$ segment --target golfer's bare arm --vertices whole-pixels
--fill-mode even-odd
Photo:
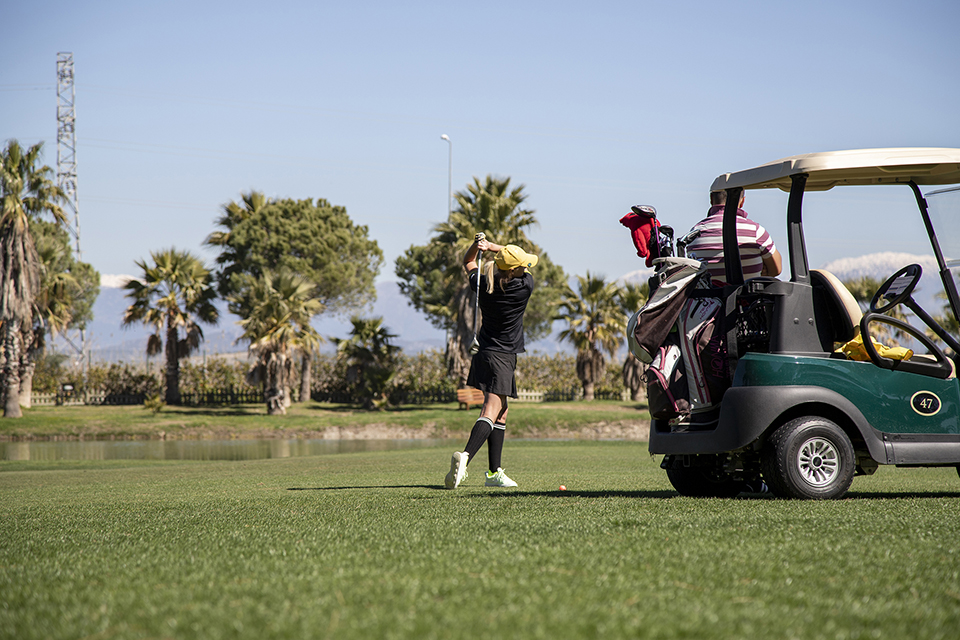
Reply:
[[[490,242],[484,238],[471,244],[466,253],[463,260],[463,265],[468,273],[477,268],[478,268],[477,257],[481,251],[499,252],[503,247],[500,245]]]
[[[775,277],[781,274],[782,268],[782,259],[778,250],[774,249],[772,253],[762,256],[763,265],[761,272],[761,276],[771,276]]]

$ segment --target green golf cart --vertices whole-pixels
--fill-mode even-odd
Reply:
[[[960,300],[956,282],[960,266],[960,149],[901,148],[845,151],[799,155],[717,178],[710,189],[727,191],[723,237],[727,285],[719,295],[726,301],[725,326],[731,383],[716,406],[675,419],[652,421],[648,451],[659,456],[673,486],[682,495],[728,497],[759,486],[761,479],[776,496],[805,499],[832,499],[845,495],[855,475],[870,475],[881,465],[956,467],[960,473],[960,387],[954,363],[939,344],[960,355],[960,342],[915,301],[913,294],[922,273],[920,264],[905,265],[881,285],[865,314],[835,275],[809,268],[803,229],[803,194],[851,185],[894,185],[912,190],[938,266],[943,289],[955,318],[960,318]],[[789,193],[787,208],[788,257],[781,278],[759,277],[744,281],[736,238],[736,208],[741,190],[778,188]],[[881,334],[882,325],[889,325],[885,335],[907,336],[915,356],[900,360],[885,357],[869,337]],[[836,348],[860,335],[869,360],[848,359]],[[914,326],[883,313],[902,304],[924,325]]]

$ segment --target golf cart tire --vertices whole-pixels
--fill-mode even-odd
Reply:
[[[704,467],[690,467],[666,469],[667,476],[676,491],[684,496],[702,498],[714,497],[719,498],[732,498],[741,493],[745,487],[744,483],[719,472],[714,472]]]
[[[798,499],[836,499],[844,495],[851,485],[855,470],[856,458],[850,439],[838,425],[828,419],[816,416],[808,416],[795,419],[783,425],[774,431],[766,442],[761,458],[762,475],[776,496]]]

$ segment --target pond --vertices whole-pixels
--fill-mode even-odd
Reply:
[[[444,443],[442,439],[343,440],[307,439],[235,439],[231,440],[145,440],[123,441],[34,441],[0,442],[0,460],[21,460],[44,461],[67,460],[110,460],[125,459],[150,460],[251,460],[310,456],[434,447]]]

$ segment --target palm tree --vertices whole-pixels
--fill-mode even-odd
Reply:
[[[523,192],[524,184],[510,189],[511,178],[498,178],[488,175],[482,183],[476,176],[466,190],[456,193],[457,209],[451,213],[447,221],[434,226],[435,237],[430,243],[447,255],[448,264],[457,265],[455,269],[448,269],[444,277],[450,282],[446,287],[454,292],[452,301],[430,307],[427,311],[447,316],[449,320],[446,355],[449,372],[458,378],[458,387],[465,384],[470,361],[469,350],[473,333],[475,309],[474,297],[460,267],[462,257],[478,232],[484,232],[487,237],[501,245],[514,244],[534,253],[540,253],[539,249],[527,238],[526,229],[538,224],[533,211],[521,207],[527,197]]]
[[[356,388],[363,400],[364,407],[369,410],[382,407],[386,400],[386,388],[396,372],[397,358],[400,348],[389,342],[396,337],[383,326],[383,317],[365,318],[354,315],[351,319],[351,337],[346,340],[336,340],[339,357],[347,362],[347,381],[356,383]]]
[[[434,229],[439,235],[438,241],[456,244],[455,253],[459,258],[471,243],[476,232],[482,231],[501,240],[501,244],[512,243],[516,244],[529,243],[526,233],[527,228],[538,224],[533,211],[520,208],[527,198],[522,184],[510,190],[510,178],[498,178],[488,175],[482,183],[476,176],[466,190],[455,194],[458,207],[450,215],[447,221],[436,225]]]
[[[843,281],[844,285],[857,301],[862,311],[866,312],[874,295],[879,288],[882,282],[871,276],[863,276],[859,278]],[[876,323],[871,326],[871,331],[876,333],[875,338],[882,339],[890,336],[900,339],[906,336],[903,332],[894,329],[888,324]],[[902,305],[898,305],[883,314],[905,322],[907,318]]]
[[[215,263],[226,269],[233,265],[243,265],[245,256],[239,254],[237,249],[231,241],[232,235],[237,226],[249,217],[256,214],[269,203],[264,193],[256,191],[252,191],[241,195],[241,203],[231,201],[221,207],[223,213],[216,221],[216,225],[223,229],[212,232],[203,243],[208,246],[219,248],[220,252]],[[231,295],[229,273],[218,282],[221,296]]]
[[[11,140],[0,156],[0,322],[2,326],[3,386],[0,392],[4,397],[4,417],[22,417],[19,400],[20,384],[21,337],[24,327],[32,322],[34,300],[40,286],[40,262],[29,228],[29,218],[49,211],[57,223],[65,222],[65,215],[59,203],[64,197],[63,190],[51,181],[52,170],[47,166],[38,166],[43,144],[38,143],[24,151],[16,140]]]
[[[860,306],[862,311],[866,311],[873,296],[882,283],[878,280],[870,276],[863,276],[859,278],[847,280],[843,282],[844,285],[857,301]]]
[[[939,291],[934,295],[937,300],[942,301],[941,314],[933,316],[934,321],[936,322],[951,335],[956,336],[960,333],[960,323],[955,316],[951,305],[948,300],[947,295],[945,291]],[[939,344],[944,343],[929,326],[925,330],[925,334],[932,340]],[[952,352],[952,348],[946,347],[945,352],[956,361],[960,355]]]
[[[250,287],[231,297],[231,301],[250,309],[248,316],[238,322],[244,331],[240,339],[250,341],[249,351],[257,358],[248,380],[253,384],[262,384],[269,415],[285,415],[289,396],[288,390],[293,358],[296,353],[312,353],[323,340],[310,324],[311,318],[322,309],[322,302],[314,296],[315,284],[285,269],[275,272],[266,270]]]
[[[47,334],[53,337],[70,329],[83,328],[92,318],[92,307],[99,293],[99,274],[91,265],[76,260],[70,246],[70,235],[64,227],[57,223],[31,218],[29,230],[35,244],[41,267],[40,288],[34,300],[32,322],[21,326],[20,395],[20,405],[25,408],[30,408],[34,374],[37,364],[42,360]]]
[[[527,341],[550,335],[556,307],[566,288],[568,278],[561,267],[553,263],[545,252],[528,238],[526,230],[537,224],[533,211],[523,207],[527,197],[523,185],[511,189],[510,178],[487,177],[482,181],[475,177],[465,190],[456,194],[457,206],[445,222],[434,227],[434,234],[425,245],[414,245],[397,258],[395,271],[401,293],[407,297],[414,308],[426,314],[432,325],[447,332],[446,361],[448,374],[462,387],[465,383],[470,361],[469,348],[473,334],[475,304],[462,268],[462,257],[477,232],[481,232],[498,244],[515,244],[540,257],[535,273],[536,286],[524,315],[524,330]]]
[[[592,276],[588,271],[586,277],[578,276],[579,294],[569,290],[560,304],[557,319],[565,321],[569,326],[559,333],[560,340],[572,343],[577,349],[576,367],[578,376],[583,386],[584,400],[593,400],[595,384],[602,379],[605,369],[604,352],[615,355],[626,327],[626,319],[623,315],[619,300],[619,289],[615,282],[607,283],[603,276]]]
[[[954,335],[960,334],[960,323],[954,315],[953,310],[947,298],[946,292],[940,291],[935,294],[936,299],[942,301],[942,314],[934,316],[934,319],[948,332]]]
[[[645,371],[644,365],[628,350],[622,369],[622,377],[625,388],[630,390],[631,398],[634,402],[642,400],[643,391],[643,375]],[[623,314],[628,318],[641,308],[647,301],[649,297],[649,284],[640,285],[625,283],[619,294],[619,301]]]
[[[139,323],[154,327],[155,333],[148,338],[147,355],[156,355],[163,349],[165,353],[166,404],[176,405],[181,403],[179,387],[179,361],[198,348],[204,336],[198,322],[214,325],[219,321],[219,313],[213,303],[216,296],[212,275],[199,258],[188,252],[171,249],[151,253],[152,266],[141,260],[135,263],[143,272],[142,278],[130,280],[125,286],[132,303],[126,310],[122,322],[123,326]]]
[[[30,325],[23,325],[21,339],[20,387],[19,394],[21,406],[30,408],[33,376],[37,363],[44,349],[47,331],[54,336],[66,330],[73,319],[74,301],[81,294],[79,281],[64,266],[68,260],[69,248],[51,236],[42,234],[36,237],[36,247],[41,267],[40,285],[33,306],[33,317]]]

